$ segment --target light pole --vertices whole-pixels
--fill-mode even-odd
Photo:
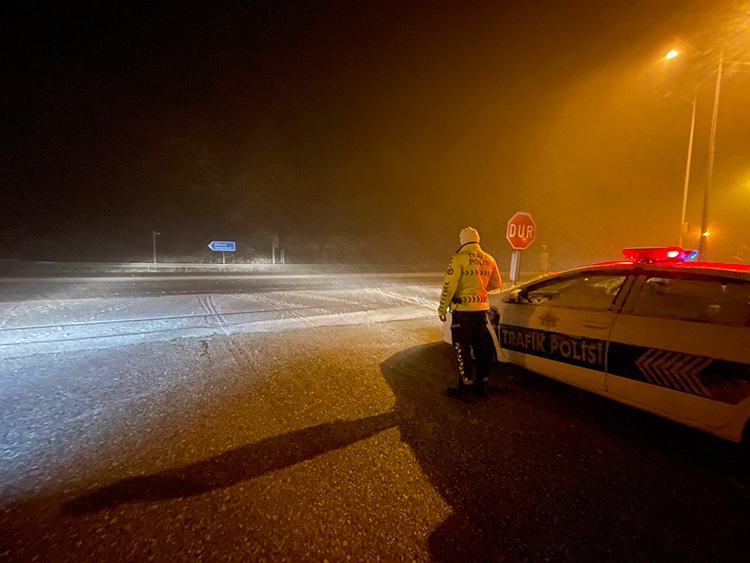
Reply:
[[[685,177],[683,191],[683,198],[678,243],[679,248],[683,246],[684,235],[687,234],[686,213],[691,167],[695,127],[697,102],[698,84],[694,89],[694,95],[692,101],[692,111],[688,147],[686,163]],[[665,59],[669,60],[677,57],[680,52],[673,48],[669,53],[666,54]]]
[[[692,157],[694,136],[696,115],[697,97],[698,87],[696,86],[694,90],[694,96],[692,102],[692,113],[690,130],[688,148],[686,168],[683,193],[683,201],[679,237],[679,242],[678,246],[682,249],[684,235],[687,234],[686,212]]]
[[[156,241],[156,237],[161,235],[162,234],[154,230],[152,230],[152,239],[153,259],[153,263],[157,265],[157,256]]]
[[[714,100],[710,136],[706,187],[704,193],[701,221],[701,227],[699,240],[698,255],[701,260],[705,260],[706,256],[707,238],[709,234],[708,227],[708,213],[709,193],[711,188],[714,162],[716,133],[720,96],[722,75],[723,71],[724,58],[723,53],[720,56],[716,76]]]

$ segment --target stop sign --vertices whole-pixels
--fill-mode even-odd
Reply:
[[[536,229],[536,225],[530,214],[525,212],[518,212],[507,222],[506,238],[514,249],[519,250],[526,249],[534,240]]]

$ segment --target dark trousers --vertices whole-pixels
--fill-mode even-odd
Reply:
[[[464,385],[476,384],[481,386],[485,385],[492,365],[493,355],[493,343],[486,311],[453,311],[452,316],[451,332],[453,344],[457,357],[459,373],[459,388]]]

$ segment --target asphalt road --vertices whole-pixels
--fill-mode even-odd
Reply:
[[[344,295],[363,302],[357,322],[334,323],[341,314],[309,316],[306,325],[274,325],[263,331],[217,330],[204,336],[149,340],[135,344],[73,349],[56,353],[26,353],[0,360],[0,560],[5,561],[617,561],[746,561],[750,548],[750,494],[743,482],[738,453],[730,444],[585,392],[508,367],[495,369],[490,396],[467,405],[444,395],[455,369],[451,348],[440,341],[438,321],[413,286],[412,318],[383,316],[404,293],[367,289]],[[311,292],[307,299],[332,299],[336,293]]]

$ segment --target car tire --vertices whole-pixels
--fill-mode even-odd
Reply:
[[[740,460],[741,464],[742,476],[746,484],[750,484],[750,420],[747,420],[743,433],[741,444],[741,458]]]

